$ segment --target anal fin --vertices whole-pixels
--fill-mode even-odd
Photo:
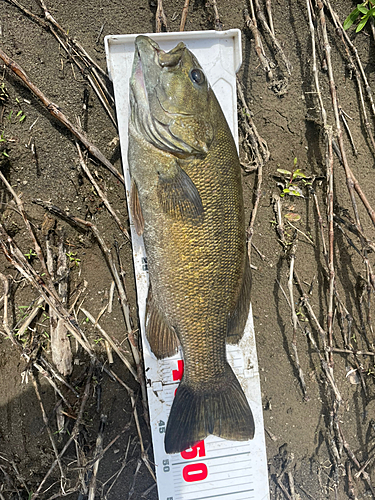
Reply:
[[[173,328],[169,326],[163,314],[157,306],[153,298],[151,286],[147,298],[147,313],[146,334],[151,350],[158,360],[160,359],[174,355],[178,350],[180,344],[176,334]]]
[[[248,316],[249,311],[251,288],[251,271],[248,257],[246,254],[245,270],[242,285],[236,306],[228,321],[227,334],[226,342],[230,344],[237,344],[242,337]]]

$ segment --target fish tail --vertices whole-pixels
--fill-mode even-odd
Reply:
[[[253,416],[245,395],[238,381],[229,364],[227,364],[222,375],[199,385],[193,385],[183,379],[177,391],[171,410],[167,425],[165,439],[165,447],[166,453],[179,453],[194,445],[211,434],[230,440],[248,440],[254,438],[255,426]]]

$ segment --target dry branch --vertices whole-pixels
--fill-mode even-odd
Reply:
[[[68,336],[68,332],[62,320],[56,316],[55,312],[51,309],[50,314],[50,325],[51,347],[52,359],[56,367],[63,376],[70,375],[73,369],[72,353]],[[52,277],[59,279],[58,289],[62,304],[67,304],[67,286],[68,270],[66,258],[62,231],[61,236],[58,253],[56,274],[54,268],[52,251],[50,241],[50,235],[48,231],[46,239],[47,267]]]
[[[156,33],[158,33],[162,31],[163,26],[164,26],[166,31],[168,31],[168,25],[167,18],[164,12],[162,1],[163,0],[157,0],[156,22]]]
[[[273,74],[272,65],[268,59],[265,53],[259,32],[255,15],[254,9],[253,9],[250,17],[248,10],[244,8],[244,17],[246,25],[249,29],[254,37],[255,45],[255,49],[262,66],[269,80],[273,80]]]
[[[72,223],[76,226],[90,229],[98,243],[104,255],[113,277],[120,297],[120,301],[126,325],[129,342],[136,365],[137,369],[137,379],[140,384],[142,393],[142,400],[144,411],[145,420],[149,423],[146,386],[142,360],[138,348],[131,323],[129,306],[126,293],[113,259],[111,251],[106,244],[97,228],[93,223],[71,216],[64,211],[49,202],[38,200],[33,201],[42,206],[53,214]]]
[[[299,362],[299,358],[297,348],[297,330],[298,318],[294,306],[293,307],[294,301],[293,286],[294,271],[295,255],[297,241],[292,246],[292,247],[289,253],[290,263],[290,270],[289,275],[288,286],[292,316],[293,334],[292,342],[291,342],[294,353],[296,366],[297,366],[300,381],[305,401],[308,400],[306,382],[305,384],[304,375],[302,369]]]
[[[42,488],[45,483],[50,475],[53,471],[57,464],[59,459],[64,456],[65,452],[73,441],[77,437],[79,430],[83,417],[85,406],[89,397],[90,391],[91,379],[93,374],[95,363],[92,358],[87,378],[86,385],[84,391],[81,403],[80,409],[69,439],[58,456],[52,464],[46,475],[44,477],[34,494],[31,496],[30,500],[35,500],[41,493]]]
[[[17,7],[21,12],[47,31],[51,32],[61,46],[66,52],[71,61],[76,64],[83,76],[86,77],[103,106],[116,129],[117,129],[117,124],[113,114],[111,106],[114,102],[113,96],[108,92],[106,82],[109,81],[108,77],[102,69],[81,45],[78,41],[68,35],[68,33],[60,26],[47,9],[45,2],[41,1],[40,2],[46,21],[34,14],[24,7],[16,0],[6,0],[11,4]]]
[[[239,116],[242,120],[244,124],[246,135],[246,139],[249,143],[251,147],[254,160],[254,168],[258,168],[264,165],[269,160],[270,154],[266,141],[260,136],[253,120],[251,111],[248,106],[245,98],[239,78],[237,76],[237,91],[240,103],[240,111]]]
[[[15,61],[10,58],[0,49],[0,57],[4,62],[8,68],[14,72],[43,104],[52,115],[55,118],[61,123],[83,144],[90,154],[103,164],[121,183],[124,183],[124,178],[93,143],[87,138],[83,131],[80,130],[74,125],[67,118],[61,111],[59,107],[51,101],[33,84],[24,71]]]
[[[93,323],[95,327],[100,333],[109,343],[113,349],[130,372],[132,374],[136,381],[138,381],[137,373],[131,365],[115,342],[110,336],[99,324],[95,319],[86,309],[81,306],[80,309],[85,316]]]
[[[107,415],[101,415],[99,428],[94,456],[94,460],[95,460],[92,471],[92,475],[89,488],[88,500],[94,500],[95,496],[96,490],[97,475],[100,461],[100,456],[102,452],[103,448],[103,441],[105,424],[107,420]]]
[[[283,50],[280,43],[277,39],[274,33],[274,29],[269,26],[266,20],[262,10],[260,6],[259,0],[254,0],[255,6],[255,12],[256,16],[260,21],[263,28],[269,35],[271,39],[275,54],[279,54],[284,64],[289,75],[291,75],[292,67]],[[270,2],[268,2],[267,7],[269,18],[272,24],[272,15]],[[253,5],[252,8],[253,11]]]
[[[79,157],[80,165],[82,169],[94,187],[107,209],[115,220],[121,231],[128,240],[131,240],[128,232],[124,227],[120,220],[115,211],[112,207],[104,193],[99,186],[95,180],[88,167],[84,159],[79,143],[76,140],[76,146],[78,151]]]
[[[362,228],[359,216],[354,191],[355,190],[365,207],[371,219],[374,226],[375,226],[375,212],[370,205],[357,180],[354,176],[349,166],[345,150],[340,122],[340,118],[336,87],[331,60],[331,49],[328,38],[323,4],[318,2],[320,21],[322,29],[323,37],[324,50],[327,63],[329,82],[336,126],[336,133],[339,145],[343,165],[345,170],[347,186],[351,199],[357,227],[360,231]]]
[[[185,1],[182,12],[181,18],[180,29],[178,30],[183,31],[184,31],[188,13],[188,11],[190,0],[185,0]]]
[[[367,119],[367,115],[363,101],[362,88],[356,67],[351,58],[347,48],[348,46],[354,55],[361,76],[363,80],[364,85],[371,108],[373,117],[375,117],[375,106],[372,91],[356,47],[350,39],[347,32],[344,30],[337,14],[333,9],[329,0],[324,0],[324,3],[328,8],[334,23],[336,31],[339,35],[345,47],[346,53],[347,53],[350,65],[350,70],[353,71],[357,82],[361,100],[361,108],[364,115],[365,126],[373,148],[373,152],[375,152],[375,143],[373,135],[371,131],[370,125]]]
[[[41,409],[43,421],[47,430],[49,438],[53,448],[56,458],[58,464],[60,469],[61,477],[61,487],[63,493],[64,491],[64,487],[63,483],[66,479],[65,476],[60,457],[59,456],[55,441],[51,430],[49,424],[48,419],[44,407],[40,394],[37,382],[34,375],[31,370],[30,374],[33,384],[37,399]]]
[[[213,8],[214,14],[215,29],[220,31],[221,30],[223,29],[223,25],[221,21],[220,20],[219,12],[218,11],[217,4],[216,0],[208,0],[209,5]]]
[[[1,171],[0,172],[0,178],[5,185],[8,190],[11,194],[16,202],[19,210],[21,214],[27,230],[28,230],[30,237],[33,242],[35,251],[39,259],[44,274],[53,295],[57,298],[57,293],[55,292],[51,276],[47,267],[45,259],[41,248],[38,242],[33,229],[28,218],[24,209],[23,203],[11,186]]]
[[[0,223],[0,245],[4,254],[7,259],[38,292],[48,304],[56,313],[59,318],[63,319],[66,326],[69,331],[89,355],[93,359],[93,354],[90,348],[83,339],[81,330],[69,313],[64,307],[59,299],[55,294],[55,291],[50,289],[43,280],[41,276],[35,271],[26,259],[13,240],[7,233]]]

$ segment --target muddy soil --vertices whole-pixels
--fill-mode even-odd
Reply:
[[[333,348],[345,350],[353,348],[370,354],[333,353],[333,373],[342,401],[332,425],[334,395],[319,357],[304,331],[298,328],[295,342],[306,385],[306,394],[302,388],[295,356],[290,308],[282,290],[288,295],[289,259],[275,229],[276,221],[272,197],[281,194],[288,178],[276,171],[300,169],[308,179],[295,181],[303,196],[285,195],[281,201],[288,249],[295,244],[295,267],[318,322],[326,329],[329,297],[329,276],[311,186],[320,206],[326,243],[328,239],[326,166],[322,124],[313,81],[312,49],[306,6],[304,1],[274,1],[272,7],[275,33],[293,68],[289,77],[279,55],[275,55],[270,38],[261,30],[265,52],[275,64],[272,70],[277,84],[267,77],[256,54],[253,33],[243,25],[243,0],[216,0],[223,29],[238,28],[242,29],[243,63],[239,77],[258,132],[268,145],[270,158],[263,168],[262,194],[255,224],[252,249],[253,281],[252,301],[263,399],[271,498],[322,499],[371,498],[375,431],[374,420],[375,373],[370,308],[373,290],[369,288],[363,254],[373,264],[372,246],[353,229],[353,211],[344,171],[336,154],[334,158],[334,262],[337,292],[342,305],[335,301]],[[41,244],[45,248],[46,223],[53,232],[53,247],[58,248],[59,235],[63,232],[69,257],[69,306],[81,290],[85,308],[96,317],[108,302],[112,279],[105,258],[89,230],[79,230],[61,219],[46,219],[46,210],[32,201],[38,199],[49,201],[73,215],[95,224],[115,256],[118,245],[133,325],[137,327],[137,312],[130,244],[113,220],[81,168],[74,139],[8,68],[0,71],[0,169],[24,203],[28,217]],[[39,294],[1,254],[0,269],[10,282],[9,326],[14,330],[16,345],[11,341],[3,328],[0,337],[0,498],[30,498],[55,459],[31,377],[23,376],[31,366],[26,356],[50,358],[49,309],[42,310],[26,334],[17,336],[17,329]],[[0,47],[24,69],[31,81],[75,123],[77,116],[90,139],[120,171],[120,152],[116,130],[87,80],[53,36],[10,2],[0,0]],[[94,453],[101,415],[107,416],[104,434],[104,447],[121,432],[129,421],[131,425],[101,459],[97,480],[97,495],[110,499],[133,498],[157,499],[157,491],[150,473],[141,461],[141,449],[128,392],[100,369],[95,368],[78,438],[80,455],[73,444],[64,456],[62,466],[68,473],[64,486],[69,498],[84,498],[86,477],[79,477],[78,471]],[[48,0],[48,9],[57,22],[76,39],[102,68],[106,68],[103,38],[110,34],[155,32],[156,1],[134,0],[83,0],[79,2]],[[374,156],[366,132],[357,88],[342,44],[328,14],[327,27],[339,104],[346,114],[358,153],[354,152],[344,129],[343,138],[348,161],[370,204],[375,204]],[[75,369],[68,379],[80,397],[57,382],[68,403],[62,405],[66,420],[63,429],[56,428],[56,407],[59,399],[46,378],[34,372],[49,423],[60,451],[67,441],[80,407],[91,361],[71,337]],[[41,271],[29,234],[8,190],[1,183],[1,222],[37,271]],[[97,161],[91,158],[90,169],[126,228],[128,223],[124,190],[120,182]],[[208,1],[191,1],[185,30],[215,29],[215,14]],[[151,440],[140,401],[139,386],[115,354],[113,370],[136,394],[144,447],[152,464]],[[367,27],[360,34],[348,31],[359,52],[370,85],[374,85],[374,41]],[[121,344],[131,360],[121,308],[115,294],[112,313],[105,312],[99,322]],[[294,305],[302,326],[310,331],[325,361],[323,343],[316,324],[298,299],[301,293],[294,287]],[[318,72],[329,123],[336,134],[325,57],[318,49]],[[107,361],[102,336],[81,313],[77,319],[99,359]],[[243,172],[243,181],[247,219],[251,217],[258,174]],[[178,31],[183,0],[165,0],[163,4],[170,31]],[[60,498],[60,473],[57,466],[44,485],[42,498]],[[374,228],[361,203],[357,200],[364,235],[370,243],[374,240]],[[341,0],[331,1],[342,23],[354,5]],[[25,0],[23,6],[42,19],[44,14],[37,0]],[[286,497],[279,485],[292,495],[290,477],[294,478],[295,496]],[[246,165],[252,162],[242,145],[241,158]],[[369,459],[365,474],[354,476]],[[368,116],[372,114],[365,97]],[[244,112],[240,105],[240,124]],[[121,470],[115,482],[112,476]]]

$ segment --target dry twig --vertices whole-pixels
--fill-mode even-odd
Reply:
[[[185,1],[182,12],[181,18],[180,29],[178,30],[183,31],[184,31],[188,13],[188,11],[190,0],[185,0]]]
[[[85,389],[83,395],[81,404],[79,412],[70,436],[67,442],[58,456],[52,464],[50,468],[39,485],[36,491],[32,495],[30,500],[35,500],[41,493],[43,486],[54,469],[57,465],[58,461],[64,454],[78,434],[79,430],[83,417],[83,413],[90,393],[89,388],[90,390],[91,380],[94,368],[94,362],[92,359],[87,377]]]
[[[266,141],[260,136],[252,119],[252,113],[248,106],[238,76],[237,78],[237,91],[240,102],[240,111],[239,115],[242,120],[245,129],[246,135],[245,139],[249,142],[252,150],[252,154],[254,158],[254,167],[259,169],[261,167],[269,160],[270,154]]]
[[[116,129],[117,129],[117,124],[113,114],[112,107],[114,103],[113,97],[107,89],[107,84],[109,80],[107,75],[76,39],[72,38],[68,34],[57,22],[49,12],[44,1],[40,0],[40,2],[46,21],[34,14],[23,6],[16,0],[6,0],[10,3],[17,7],[21,12],[47,31],[51,32],[66,53],[72,63],[72,70],[74,62],[84,77],[86,77],[99,99]]]
[[[74,226],[89,228],[95,237],[105,257],[107,263],[110,269],[118,291],[127,330],[129,342],[136,365],[137,369],[137,379],[140,384],[142,393],[142,400],[144,411],[145,421],[149,422],[148,414],[146,385],[144,375],[143,366],[141,358],[131,324],[130,311],[126,293],[118,272],[112,257],[112,253],[106,244],[97,228],[93,223],[71,216],[51,203],[39,200],[34,200],[34,202],[42,206],[53,214],[76,225]]]
[[[219,12],[218,11],[217,4],[216,0],[208,0],[208,2],[211,6],[213,8],[214,14],[215,29],[220,31],[221,30],[223,29],[223,25],[221,21],[220,20]]]
[[[32,92],[44,105],[51,114],[61,123],[82,143],[92,156],[93,156],[99,161],[122,183],[124,183],[124,178],[93,143],[89,141],[85,134],[69,121],[65,115],[61,111],[59,107],[51,101],[33,84],[24,71],[17,63],[10,58],[0,49],[0,57],[4,62],[8,68],[12,70],[25,84]]]
[[[168,24],[166,16],[164,12],[162,1],[163,0],[157,0],[156,22],[156,33],[160,33],[164,25],[165,30],[168,31]]]
[[[92,470],[92,475],[89,488],[88,500],[94,500],[96,491],[96,486],[97,474],[99,466],[100,460],[100,455],[103,449],[103,441],[105,424],[107,420],[107,415],[101,415],[99,428],[94,456],[95,461]]]
[[[260,5],[259,0],[254,0],[256,17],[259,19],[263,28],[269,35],[271,39],[275,54],[279,54],[284,64],[289,75],[291,75],[292,67],[283,50],[280,43],[277,39],[274,33],[274,29],[269,26],[266,20]],[[269,18],[272,24],[272,15],[270,2],[267,2],[267,7]],[[253,6],[251,6],[251,7],[253,11]],[[249,0],[252,2],[253,0]]]
[[[56,457],[57,462],[59,466],[61,475],[61,489],[64,494],[64,483],[66,479],[65,475],[55,442],[52,432],[50,428],[48,420],[44,407],[40,394],[37,382],[33,373],[30,370],[30,376],[32,380],[37,399],[41,409],[43,421],[47,430],[50,441]]]
[[[268,79],[272,81],[274,76],[271,62],[268,59],[265,53],[258,29],[254,8],[251,2],[252,11],[250,16],[248,10],[244,8],[244,17],[246,25],[249,29],[254,37],[255,45],[255,49],[259,59],[266,74]]]
[[[116,213],[109,202],[105,194],[95,180],[88,167],[84,159],[79,143],[76,140],[76,146],[78,151],[79,157],[80,165],[82,169],[94,187],[109,212],[112,216],[116,222],[120,230],[129,241],[130,239],[128,231],[124,227]]]

